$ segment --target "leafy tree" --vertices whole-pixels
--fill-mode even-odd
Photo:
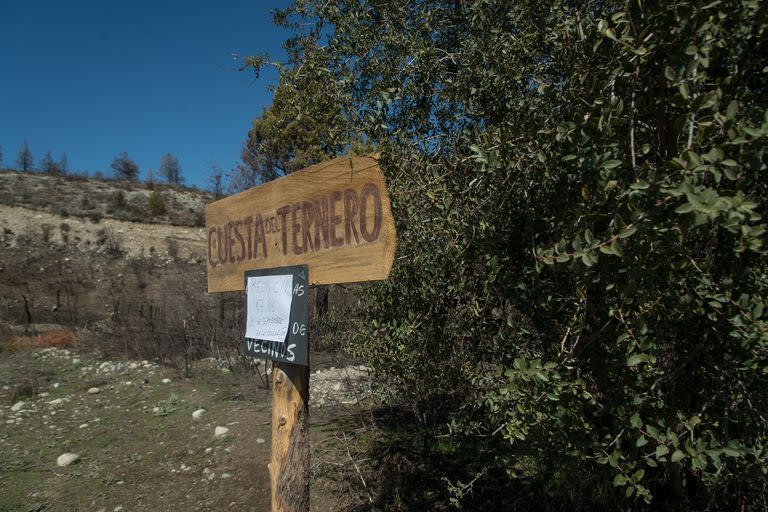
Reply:
[[[768,6],[756,1],[638,3],[626,1],[573,3],[522,1],[327,2],[301,1],[276,16],[296,34],[286,45],[292,60],[288,74],[302,70],[320,77],[316,95],[294,94],[289,108],[302,111],[317,97],[329,96],[334,112],[326,126],[329,146],[351,144],[352,135],[380,146],[397,222],[399,259],[389,280],[363,289],[357,328],[339,330],[353,352],[366,358],[416,414],[427,446],[454,457],[476,455],[465,467],[474,483],[450,485],[456,505],[471,498],[491,475],[509,475],[506,484],[493,486],[502,501],[519,493],[513,481],[521,478],[539,496],[580,502],[587,508],[653,506],[760,508],[768,471],[768,340],[765,311],[768,277],[762,210],[768,202],[766,180]]]
[[[23,172],[31,172],[33,169],[33,157],[26,140],[25,140],[22,145],[17,155],[17,159],[16,161],[18,169]]]
[[[53,175],[57,174],[60,172],[58,163],[54,161],[50,149],[44,155],[40,162],[40,171],[43,173]]]
[[[117,155],[110,166],[113,169],[115,177],[118,179],[130,181],[137,181],[139,172],[138,165],[133,160],[129,158],[127,152],[123,152]]]
[[[309,67],[298,66],[294,69],[283,69],[279,83],[274,92],[272,104],[263,110],[261,116],[254,120],[243,148],[241,163],[229,173],[230,188],[234,191],[243,190],[269,181],[338,155],[345,148],[341,143],[349,138],[332,94],[324,80],[329,79],[328,74],[323,72],[320,63],[314,63]]]
[[[162,156],[160,163],[159,170],[160,175],[164,178],[168,184],[177,186],[183,184],[184,181],[180,165],[176,157],[168,153]]]

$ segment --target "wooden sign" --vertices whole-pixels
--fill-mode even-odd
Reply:
[[[396,246],[396,233],[383,175],[375,156],[340,158],[313,166],[260,186],[209,204],[206,209],[208,292],[238,291],[244,288],[243,274],[247,270],[302,265],[308,265],[312,284],[332,284],[386,279],[392,267]]]
[[[308,365],[308,270],[306,265],[257,270],[245,272],[246,310],[246,326],[244,344],[244,353],[249,356],[300,365]]]

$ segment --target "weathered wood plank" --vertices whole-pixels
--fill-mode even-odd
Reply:
[[[209,292],[237,291],[243,289],[243,271],[302,264],[308,265],[312,284],[325,284],[355,282],[386,279],[391,269],[396,249],[396,233],[384,177],[375,156],[336,159],[310,167],[279,179],[207,205],[206,210],[206,225]]]
[[[271,460],[269,467],[271,486],[271,512],[308,512],[310,492],[309,487],[310,460],[308,426],[309,411],[308,407],[309,393],[309,367],[283,363],[275,363],[273,370],[272,444]]]

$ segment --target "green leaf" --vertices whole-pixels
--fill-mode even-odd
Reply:
[[[680,206],[675,209],[675,212],[679,214],[684,214],[689,213],[694,210],[694,206],[690,203],[684,203],[684,204]]]
[[[616,487],[624,486],[627,484],[628,480],[625,476],[621,474],[617,474],[615,478],[614,477],[613,486]]]
[[[670,459],[672,463],[674,463],[678,462],[686,457],[685,453],[684,452],[680,450],[676,450],[672,455]]]
[[[636,443],[636,447],[640,447],[644,446],[648,444],[648,442],[647,438],[643,435],[642,435],[637,439]]]
[[[657,459],[658,458],[665,456],[669,453],[669,449],[666,445],[662,444],[658,445],[655,451],[655,455]]]
[[[627,359],[627,366],[632,367],[637,365],[648,360],[648,355],[643,353],[637,353],[639,354],[634,354]]]
[[[632,236],[637,230],[636,226],[630,225],[624,228],[619,232],[618,236],[623,239]]]

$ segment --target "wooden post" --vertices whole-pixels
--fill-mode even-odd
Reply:
[[[278,362],[274,362],[272,380],[273,386],[272,401],[272,436],[271,461],[269,465],[271,488],[271,512],[309,512],[309,483],[310,463],[308,426],[309,414],[309,366]]]

